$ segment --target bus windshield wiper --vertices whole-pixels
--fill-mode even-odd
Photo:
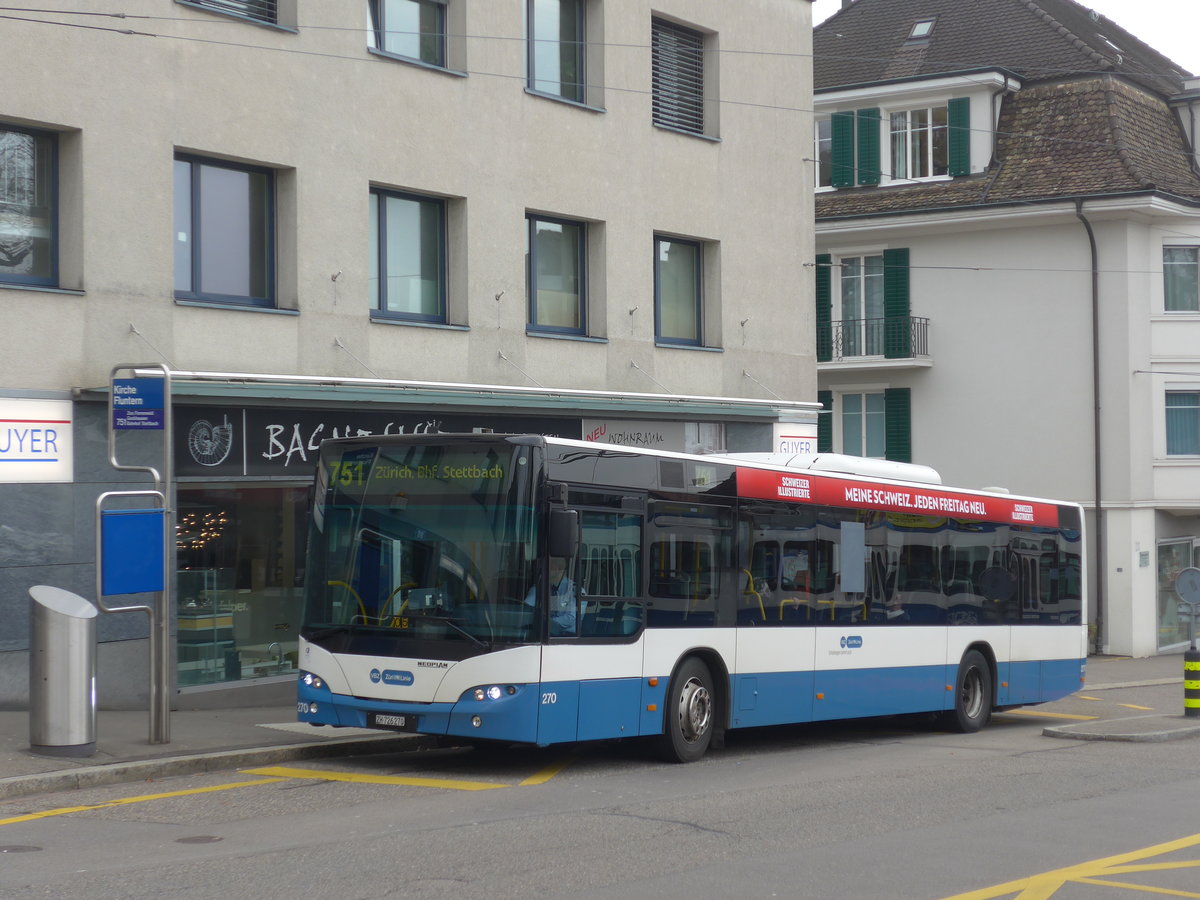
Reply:
[[[422,613],[413,613],[409,612],[404,614],[404,617],[420,620],[431,620],[445,623],[483,650],[487,651],[491,649],[491,644],[482,640],[455,622],[450,616]]]

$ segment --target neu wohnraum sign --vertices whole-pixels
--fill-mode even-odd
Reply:
[[[57,483],[72,482],[73,476],[72,405],[70,401],[11,398],[0,398],[0,483]]]

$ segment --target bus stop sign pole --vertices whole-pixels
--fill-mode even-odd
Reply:
[[[108,409],[108,435],[109,463],[118,471],[145,472],[153,478],[154,490],[111,491],[100,495],[96,505],[96,586],[98,605],[106,613],[141,611],[148,615],[150,668],[149,691],[149,743],[168,744],[171,676],[170,632],[172,541],[173,528],[170,495],[173,476],[172,447],[171,371],[165,364],[122,364],[111,369]],[[116,438],[118,431],[162,431],[162,468],[121,464],[117,457]],[[106,595],[149,593],[156,595],[155,601],[147,604],[113,607],[105,604]],[[105,508],[105,502],[114,498],[154,501],[153,507]],[[128,372],[134,377],[118,378],[120,372]]]

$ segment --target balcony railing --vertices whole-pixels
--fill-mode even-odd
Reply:
[[[833,361],[862,358],[892,358],[899,359],[928,356],[928,317],[899,317],[831,321],[830,346],[828,360]],[[820,351],[821,340],[818,336],[818,360],[827,358]]]

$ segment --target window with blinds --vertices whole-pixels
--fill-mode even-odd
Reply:
[[[705,134],[704,109],[704,74],[703,53],[704,37],[701,33],[656,18],[652,23],[652,103],[654,124],[697,134]]]
[[[192,4],[213,11],[235,15],[267,23],[278,24],[277,9],[277,0],[191,0]]]

